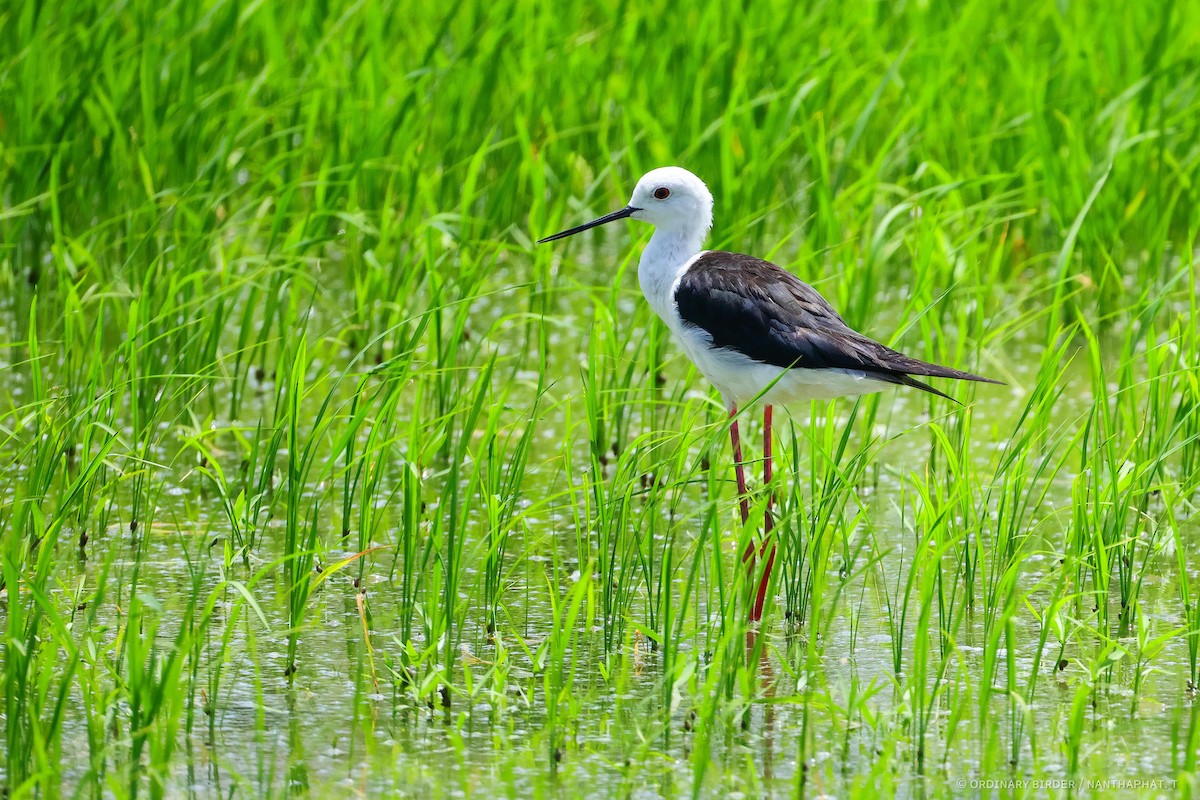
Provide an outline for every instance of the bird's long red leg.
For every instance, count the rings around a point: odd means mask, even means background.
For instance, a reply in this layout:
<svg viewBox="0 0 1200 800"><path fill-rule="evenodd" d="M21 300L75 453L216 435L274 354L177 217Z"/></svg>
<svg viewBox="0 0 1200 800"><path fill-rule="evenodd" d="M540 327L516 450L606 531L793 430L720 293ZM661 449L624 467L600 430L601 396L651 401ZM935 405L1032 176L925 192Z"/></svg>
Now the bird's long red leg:
<svg viewBox="0 0 1200 800"><path fill-rule="evenodd" d="M764 483L768 493L764 521L764 539L759 553L764 555L770 547L770 552L766 556L766 563L759 584L751 617L752 622L761 619L770 577L775 559L776 548L772 535L773 526L772 509L774 497L771 485L773 468L772 455L772 423L773 409L769 404L764 407ZM751 549L751 558L753 554L753 543Z"/></svg>
<svg viewBox="0 0 1200 800"><path fill-rule="evenodd" d="M742 451L738 423L736 419L737 408L735 403L730 405L730 430L739 498L742 522L744 526L749 517L749 504L747 487L742 456ZM749 553L753 556L753 547Z"/></svg>
<svg viewBox="0 0 1200 800"><path fill-rule="evenodd" d="M730 404L730 429L739 497L742 524L745 525L749 517L749 501L743 461L739 430L736 418L737 409L735 404ZM743 563L747 564L748 571L751 581L754 575L756 549L753 539L748 545L743 555Z"/></svg>

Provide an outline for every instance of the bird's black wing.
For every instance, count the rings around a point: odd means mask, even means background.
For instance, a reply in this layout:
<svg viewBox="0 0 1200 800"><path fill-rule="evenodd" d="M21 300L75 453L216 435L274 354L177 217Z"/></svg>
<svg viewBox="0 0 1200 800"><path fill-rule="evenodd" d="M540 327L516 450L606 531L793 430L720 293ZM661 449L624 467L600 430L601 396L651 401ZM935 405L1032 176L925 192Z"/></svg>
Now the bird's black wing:
<svg viewBox="0 0 1200 800"><path fill-rule="evenodd" d="M877 379L940 393L908 376L915 375L997 383L990 379L908 357L852 330L816 290L790 273L769 262L746 255L712 250L698 257L680 279L674 295L683 323L704 330L712 339L713 346L733 350L753 360L783 368L859 370Z"/></svg>

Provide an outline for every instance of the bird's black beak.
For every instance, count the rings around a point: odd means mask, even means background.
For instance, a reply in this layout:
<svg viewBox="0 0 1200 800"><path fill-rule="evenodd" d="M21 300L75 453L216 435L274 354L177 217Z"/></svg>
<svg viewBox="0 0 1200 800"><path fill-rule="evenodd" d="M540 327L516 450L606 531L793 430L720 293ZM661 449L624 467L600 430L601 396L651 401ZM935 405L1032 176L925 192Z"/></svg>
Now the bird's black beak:
<svg viewBox="0 0 1200 800"><path fill-rule="evenodd" d="M561 239L616 220L627 218L641 209L630 206L626 207L579 226L555 234L539 240L537 243L540 244Z"/></svg>

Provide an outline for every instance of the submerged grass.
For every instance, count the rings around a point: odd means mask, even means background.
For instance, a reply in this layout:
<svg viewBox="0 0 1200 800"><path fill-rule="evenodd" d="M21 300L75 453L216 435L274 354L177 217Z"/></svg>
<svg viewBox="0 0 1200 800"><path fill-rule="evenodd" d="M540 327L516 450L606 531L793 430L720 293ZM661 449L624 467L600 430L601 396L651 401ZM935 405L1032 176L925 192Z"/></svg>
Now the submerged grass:
<svg viewBox="0 0 1200 800"><path fill-rule="evenodd" d="M0 772L8 796L411 794L977 793L982 779L1019 794L1041 779L1068 793L1196 792L1200 631L1196 565L1200 474L1200 352L1196 238L1200 228L1200 6L1163 0L1126 3L646 4L456 2L442 9L366 2L295 5L70 0L0 9L0 545L4 744ZM620 205L643 170L678 162L708 180L718 203L712 244L766 255L810 281L857 327L910 353L1005 380L1009 387L950 386L959 402L902 393L795 409L777 448L779 567L762 629L745 626L750 584L739 557L755 531L738 527L723 411L641 300L633 274L643 229L592 234L551 249L531 246L536 237ZM760 521L767 489L754 481Z"/></svg>

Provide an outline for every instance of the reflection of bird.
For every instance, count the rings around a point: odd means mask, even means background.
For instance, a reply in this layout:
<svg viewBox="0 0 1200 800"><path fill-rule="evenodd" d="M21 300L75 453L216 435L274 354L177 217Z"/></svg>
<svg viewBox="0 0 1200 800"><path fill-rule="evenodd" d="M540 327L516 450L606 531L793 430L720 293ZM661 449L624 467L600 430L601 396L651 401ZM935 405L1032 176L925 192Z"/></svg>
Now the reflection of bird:
<svg viewBox="0 0 1200 800"><path fill-rule="evenodd" d="M539 243L560 239L618 219L631 218L650 222L656 229L639 262L639 281L647 300L677 338L689 358L719 390L731 415L731 434L743 525L748 520L749 508L736 413L738 405L761 399L764 404L764 483L770 484L772 405L877 392L893 385L903 385L946 396L912 376L948 378L998 383L990 379L908 357L854 331L812 287L772 263L747 255L701 249L712 222L713 197L700 179L680 167L665 167L648 172L638 183L627 207L590 222L543 239ZM760 556L770 550L751 613L751 620L760 619L776 550L771 540L771 502L768 498ZM754 569L755 549L752 543L742 557Z"/></svg>

